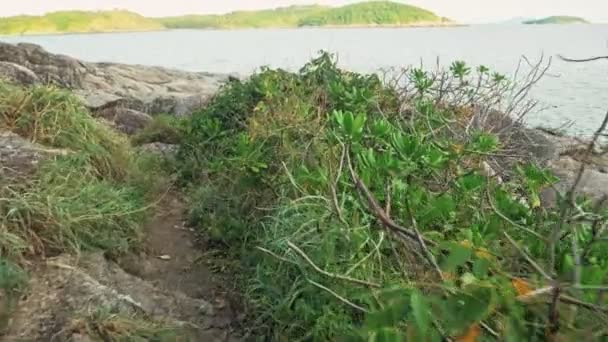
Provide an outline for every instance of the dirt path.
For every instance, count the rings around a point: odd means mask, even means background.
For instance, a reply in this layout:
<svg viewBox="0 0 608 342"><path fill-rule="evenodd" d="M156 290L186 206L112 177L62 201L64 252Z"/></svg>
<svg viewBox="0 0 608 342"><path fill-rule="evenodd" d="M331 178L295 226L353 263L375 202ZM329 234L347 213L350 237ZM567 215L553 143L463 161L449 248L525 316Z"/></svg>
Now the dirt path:
<svg viewBox="0 0 608 342"><path fill-rule="evenodd" d="M99 336L102 340L112 341L105 333L119 331L120 323L114 323L99 319L95 319L95 329L91 331L91 325L82 325L103 308L122 317L141 316L157 322L179 322L185 325L190 340L196 342L227 342L248 340L239 333L243 329L236 329L242 315L239 311L239 296L233 296L231 277L215 270L221 259L205 255L204 250L196 241L196 234L184 226L185 206L176 192L165 197L145 227L145 239L141 253L122 257L118 260L108 260L101 251L74 255L64 254L37 262L32 267L27 291L20 300L8 324L8 331L0 337L0 341L95 341L99 339L85 339L81 336Z"/></svg>
<svg viewBox="0 0 608 342"><path fill-rule="evenodd" d="M208 318L205 322L205 334L200 338L210 341L232 341L241 340L234 337L233 328L243 315L238 310L238 301L231 297L231 280L220 272L214 271L214 265L197 242L197 238L192 229L186 227L185 220L186 206L177 193L169 193L158 207L155 215L148 223L145 228L145 237L143 252L138 255L130 255L118 261L119 265L127 272L152 283L155 286L168 292L180 292L192 298L201 299L210 304L207 314Z"/></svg>

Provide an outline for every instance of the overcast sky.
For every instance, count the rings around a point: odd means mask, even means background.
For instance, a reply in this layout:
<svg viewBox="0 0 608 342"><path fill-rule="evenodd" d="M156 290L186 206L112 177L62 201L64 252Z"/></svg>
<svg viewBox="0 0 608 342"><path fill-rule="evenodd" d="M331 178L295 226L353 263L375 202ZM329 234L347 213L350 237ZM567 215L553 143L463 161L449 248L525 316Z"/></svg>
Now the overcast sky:
<svg viewBox="0 0 608 342"><path fill-rule="evenodd" d="M0 0L0 16L8 16L20 14L40 14L51 11L71 9L83 9L87 10L120 8L134 11L147 16L164 16L191 13L220 13L244 9L270 8L298 4L310 4L315 3L329 5L339 5L358 1L350 0ZM517 17L538 17L552 15L569 15L580 16L595 22L608 22L608 0L409 0L404 2L429 9L442 16L448 17L466 23L499 21Z"/></svg>

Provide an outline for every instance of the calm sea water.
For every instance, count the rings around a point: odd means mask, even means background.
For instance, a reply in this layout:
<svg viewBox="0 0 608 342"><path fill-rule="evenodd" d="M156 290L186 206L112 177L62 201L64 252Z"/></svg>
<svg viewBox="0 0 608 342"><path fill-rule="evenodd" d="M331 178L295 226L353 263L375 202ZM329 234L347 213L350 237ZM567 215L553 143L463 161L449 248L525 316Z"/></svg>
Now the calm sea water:
<svg viewBox="0 0 608 342"><path fill-rule="evenodd" d="M457 59L476 65L483 64L502 73L513 74L523 55L534 63L544 54L545 58L560 54L577 58L608 54L608 25L547 25L537 26L515 25L479 25L466 27L444 28L371 29L302 29L218 31L214 30L181 30L160 32L6 37L0 37L3 42L30 42L42 45L50 51L69 55L89 61L102 61L164 66L194 71L249 74L264 65L295 70L321 50L337 53L341 66L361 72L373 72L383 69L422 63L427 66L435 65L437 58L445 65ZM588 134L600 123L608 107L608 60L591 63L568 63L554 58L549 73L538 85L532 95L548 108L529 116L528 121L531 125L543 125L558 126L567 121L573 121L570 132Z"/></svg>

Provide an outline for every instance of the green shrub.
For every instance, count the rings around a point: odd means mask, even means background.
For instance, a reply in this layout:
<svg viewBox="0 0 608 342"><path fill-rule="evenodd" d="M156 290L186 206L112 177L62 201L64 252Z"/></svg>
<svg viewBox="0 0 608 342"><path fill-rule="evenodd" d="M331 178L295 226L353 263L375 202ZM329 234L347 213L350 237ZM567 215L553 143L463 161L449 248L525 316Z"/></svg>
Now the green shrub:
<svg viewBox="0 0 608 342"><path fill-rule="evenodd" d="M531 290L559 284L561 290L580 301L607 304L596 292L579 292L571 287L576 269L582 285L602 287L608 255L593 243L598 231L588 222L571 219L582 213L605 223L605 215L589 212L589 204L581 201L577 210L565 203L560 210L540 208L539 193L557 181L550 173L521 158L503 182L486 175L484 167L510 142L484 126L468 129L473 113L465 104L487 98L482 89L499 90L511 87L502 76L477 67L478 76L463 62L455 62L444 77L455 86L446 94L434 87L435 77L419 69L410 70L407 85L383 85L376 76L360 75L338 69L332 57L324 53L295 73L265 69L246 81L227 85L206 109L192 116L177 159L183 181L198 189L192 201L192 221L232 249L243 260L241 274L253 312L253 326L270 339L331 340L342 338L389 341L458 339L473 335L488 339L555 336L555 323L540 295L538 302L524 300ZM580 338L605 327L590 311L559 303L552 312L560 313L559 333L570 338ZM548 282L527 260L534 260L556 277ZM572 237L577 254L585 252L584 265L577 266L572 257ZM553 235L558 228L558 239L550 243L544 237Z"/></svg>
<svg viewBox="0 0 608 342"><path fill-rule="evenodd" d="M179 144L181 141L184 128L183 120L174 116L168 115L156 115L150 123L134 136L131 140L134 145L137 146L149 143L158 142L169 144Z"/></svg>

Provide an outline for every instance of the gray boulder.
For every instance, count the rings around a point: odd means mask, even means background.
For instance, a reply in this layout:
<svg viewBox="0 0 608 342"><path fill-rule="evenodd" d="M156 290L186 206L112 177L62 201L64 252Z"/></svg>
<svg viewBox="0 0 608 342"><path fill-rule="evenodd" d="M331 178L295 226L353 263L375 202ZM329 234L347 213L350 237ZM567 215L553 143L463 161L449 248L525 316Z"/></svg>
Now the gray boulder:
<svg viewBox="0 0 608 342"><path fill-rule="evenodd" d="M24 85L32 85L40 83L38 76L33 72L27 68L17 64L9 62L0 61L0 80L7 81L11 83L16 83Z"/></svg>
<svg viewBox="0 0 608 342"><path fill-rule="evenodd" d="M51 53L34 44L16 44L0 43L0 62L10 63L22 67L20 71L37 77L43 83L49 83L73 90L91 110L110 107L117 103L130 109L152 114L165 114L184 115L201 108L228 78L228 75L211 74L202 72L188 72L158 67L112 63L94 63L84 62L71 57ZM0 67L0 75L4 75L12 81L23 84L30 84L33 77L11 77L15 69L6 67L4 72Z"/></svg>
<svg viewBox="0 0 608 342"><path fill-rule="evenodd" d="M103 109L94 112L94 116L102 118L108 122L117 130L128 135L133 135L146 126L152 120L151 116L142 112L124 107L111 107Z"/></svg>
<svg viewBox="0 0 608 342"><path fill-rule="evenodd" d="M13 179L19 177L26 177L32 174L37 168L42 161L62 155L66 155L70 152L66 150L48 148L37 144L32 143L16 134L5 131L0 131L0 185L6 180Z"/></svg>

